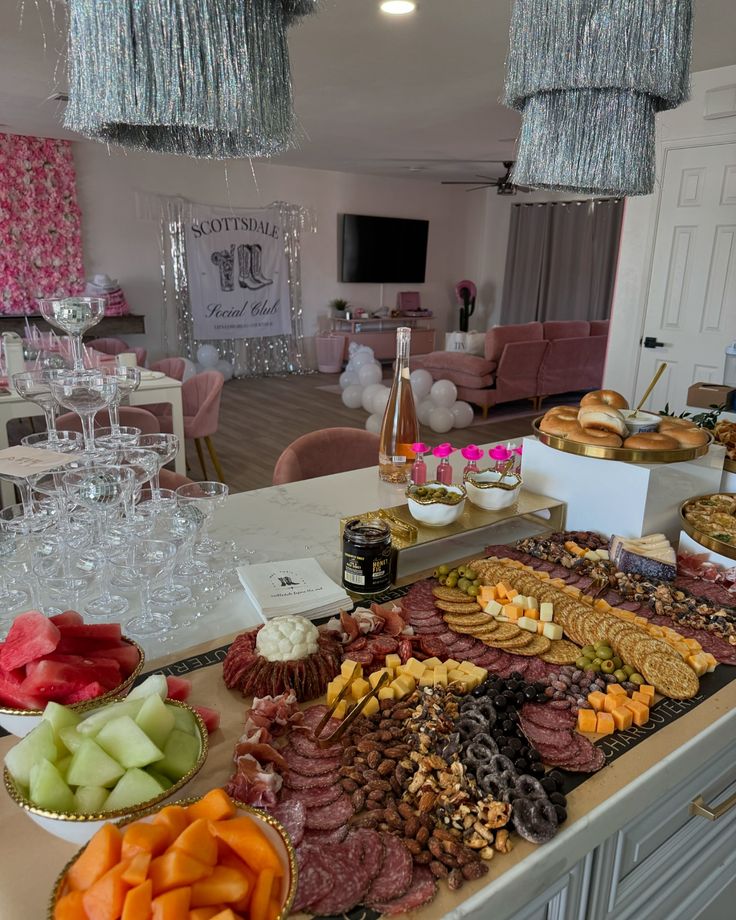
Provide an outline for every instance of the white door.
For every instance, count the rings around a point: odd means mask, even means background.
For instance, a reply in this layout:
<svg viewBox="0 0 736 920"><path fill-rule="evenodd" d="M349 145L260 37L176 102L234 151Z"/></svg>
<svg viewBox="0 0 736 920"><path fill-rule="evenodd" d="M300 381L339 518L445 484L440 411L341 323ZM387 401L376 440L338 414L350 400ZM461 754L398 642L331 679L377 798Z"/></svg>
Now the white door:
<svg viewBox="0 0 736 920"><path fill-rule="evenodd" d="M687 404L687 390L694 382L722 383L726 345L736 340L736 143L670 149L666 155L648 298L642 334L641 356L635 394L642 394L661 363L666 360L668 366L645 406L658 411L667 403L678 414Z"/></svg>

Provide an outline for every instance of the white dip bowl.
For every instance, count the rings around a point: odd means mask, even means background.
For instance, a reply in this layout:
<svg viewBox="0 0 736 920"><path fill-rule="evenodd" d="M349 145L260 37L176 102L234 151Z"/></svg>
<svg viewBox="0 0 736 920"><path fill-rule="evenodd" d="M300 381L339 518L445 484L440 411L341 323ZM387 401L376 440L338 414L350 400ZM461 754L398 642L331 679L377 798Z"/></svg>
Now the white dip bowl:
<svg viewBox="0 0 736 920"><path fill-rule="evenodd" d="M433 481L421 486L412 485L408 488L406 493L409 511L413 518L424 525L440 527L448 525L456 521L462 515L465 505L466 491L462 486L450 485L444 486L440 482ZM436 495L437 489L444 489L446 494ZM459 501L449 496L460 496ZM428 494L422 494L422 490L427 490Z"/></svg>
<svg viewBox="0 0 736 920"><path fill-rule="evenodd" d="M473 504L485 510L493 511L502 509L514 504L518 498L521 487L521 478L516 474L510 473L503 476L495 470L488 469L466 474L464 478L464 483L468 499Z"/></svg>

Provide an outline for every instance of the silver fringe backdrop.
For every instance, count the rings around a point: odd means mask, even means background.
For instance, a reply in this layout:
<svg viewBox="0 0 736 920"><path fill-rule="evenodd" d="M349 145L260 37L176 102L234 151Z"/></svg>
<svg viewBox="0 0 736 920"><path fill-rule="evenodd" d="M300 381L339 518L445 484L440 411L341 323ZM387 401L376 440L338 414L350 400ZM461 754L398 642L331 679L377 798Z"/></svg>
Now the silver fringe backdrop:
<svg viewBox="0 0 736 920"><path fill-rule="evenodd" d="M655 112L678 106L688 95L692 21L692 0L515 0L511 22L504 103L522 113L522 127L512 180L518 184L588 193L623 195L647 194L653 191L655 166Z"/></svg>
<svg viewBox="0 0 736 920"><path fill-rule="evenodd" d="M229 158L275 155L293 146L299 136L293 110L287 30L296 20L317 10L317 0L69 0L69 100L63 125L92 139L127 147L196 157Z"/></svg>
<svg viewBox="0 0 736 920"><path fill-rule="evenodd" d="M316 232L315 216L310 209L284 202L274 202L267 207L279 209L288 265L292 335L241 339L205 340L217 348L221 357L231 361L235 377L256 377L312 373L305 365L303 351L303 320L300 251L302 232ZM168 330L171 306L175 311L177 338L176 353L196 361L197 348L206 342L194 339L188 280L185 229L192 203L180 198L162 198L161 203L161 218L160 237L162 249L161 271L164 314L165 342L168 347Z"/></svg>

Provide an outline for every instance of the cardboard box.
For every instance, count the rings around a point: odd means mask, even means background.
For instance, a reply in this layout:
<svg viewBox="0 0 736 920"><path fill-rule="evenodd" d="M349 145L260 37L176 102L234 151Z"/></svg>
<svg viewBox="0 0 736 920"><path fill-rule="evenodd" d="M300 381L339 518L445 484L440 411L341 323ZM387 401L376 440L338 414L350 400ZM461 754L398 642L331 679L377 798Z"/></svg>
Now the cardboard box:
<svg viewBox="0 0 736 920"><path fill-rule="evenodd" d="M736 391L732 386L721 385L704 382L700 382L690 386L688 390L687 405L696 408L708 409L714 406L732 406Z"/></svg>

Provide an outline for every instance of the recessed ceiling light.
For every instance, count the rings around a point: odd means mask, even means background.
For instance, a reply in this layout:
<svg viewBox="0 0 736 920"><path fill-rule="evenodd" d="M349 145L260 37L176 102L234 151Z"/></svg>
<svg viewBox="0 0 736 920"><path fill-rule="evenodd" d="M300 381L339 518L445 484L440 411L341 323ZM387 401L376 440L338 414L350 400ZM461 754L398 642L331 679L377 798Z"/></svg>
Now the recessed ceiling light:
<svg viewBox="0 0 736 920"><path fill-rule="evenodd" d="M380 5L381 11L391 15L404 15L414 12L416 8L416 3L411 0L383 0Z"/></svg>

